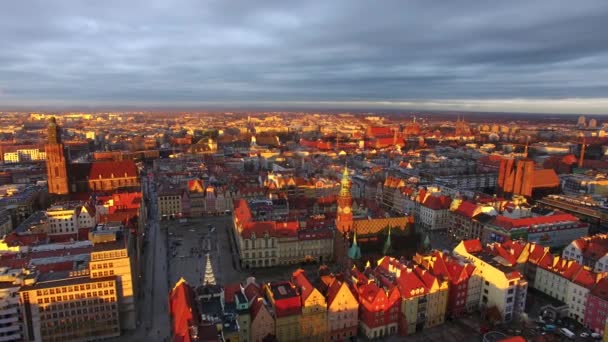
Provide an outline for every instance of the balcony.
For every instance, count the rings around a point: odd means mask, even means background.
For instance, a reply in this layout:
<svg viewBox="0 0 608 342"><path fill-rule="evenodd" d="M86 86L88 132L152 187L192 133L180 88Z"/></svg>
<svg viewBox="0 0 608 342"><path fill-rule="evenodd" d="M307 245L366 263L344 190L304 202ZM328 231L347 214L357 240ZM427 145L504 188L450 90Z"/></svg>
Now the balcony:
<svg viewBox="0 0 608 342"><path fill-rule="evenodd" d="M0 319L0 324L13 323L18 321L19 319L20 318L16 315L14 315L14 316L2 319Z"/></svg>
<svg viewBox="0 0 608 342"><path fill-rule="evenodd" d="M8 335L4 336L0 336L0 342L9 341L18 341L22 339L22 337L21 332L15 332L15 333Z"/></svg>

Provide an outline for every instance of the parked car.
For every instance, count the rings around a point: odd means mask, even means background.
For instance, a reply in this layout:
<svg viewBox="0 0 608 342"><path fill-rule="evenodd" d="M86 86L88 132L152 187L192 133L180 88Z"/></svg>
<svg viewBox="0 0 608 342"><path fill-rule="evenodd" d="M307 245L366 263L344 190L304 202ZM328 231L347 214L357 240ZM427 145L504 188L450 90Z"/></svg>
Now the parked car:
<svg viewBox="0 0 608 342"><path fill-rule="evenodd" d="M590 334L586 332L582 332L579 336L582 338L586 338L590 336Z"/></svg>

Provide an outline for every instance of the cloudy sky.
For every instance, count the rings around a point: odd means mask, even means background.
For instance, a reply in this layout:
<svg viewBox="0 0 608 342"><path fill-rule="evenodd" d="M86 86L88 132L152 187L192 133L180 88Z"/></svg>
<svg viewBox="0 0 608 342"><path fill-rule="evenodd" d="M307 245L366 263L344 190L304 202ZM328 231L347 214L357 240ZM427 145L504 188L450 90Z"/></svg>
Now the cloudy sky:
<svg viewBox="0 0 608 342"><path fill-rule="evenodd" d="M565 1L403 1L333 0L329 1L143 0L94 1L33 0L0 2L0 106L238 106L385 108L592 113L608 113L608 0Z"/></svg>

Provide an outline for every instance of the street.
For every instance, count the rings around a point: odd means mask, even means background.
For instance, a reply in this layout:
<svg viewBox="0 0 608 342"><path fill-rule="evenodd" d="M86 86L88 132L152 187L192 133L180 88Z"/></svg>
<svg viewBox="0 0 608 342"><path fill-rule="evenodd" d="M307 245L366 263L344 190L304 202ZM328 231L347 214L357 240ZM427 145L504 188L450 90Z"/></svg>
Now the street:
<svg viewBox="0 0 608 342"><path fill-rule="evenodd" d="M138 301L138 328L134 331L126 332L114 341L169 341L171 334L171 329L168 308L168 296L169 292L166 231L161 230L161 226L158 217L158 206L155 186L150 178L145 176L144 195L149 201L147 224L144 246L143 265L143 270Z"/></svg>

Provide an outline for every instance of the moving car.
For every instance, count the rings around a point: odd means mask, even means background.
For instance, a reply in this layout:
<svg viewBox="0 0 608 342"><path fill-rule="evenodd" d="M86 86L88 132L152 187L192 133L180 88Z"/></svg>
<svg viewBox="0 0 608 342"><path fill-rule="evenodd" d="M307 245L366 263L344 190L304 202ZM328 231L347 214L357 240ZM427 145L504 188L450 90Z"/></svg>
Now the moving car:
<svg viewBox="0 0 608 342"><path fill-rule="evenodd" d="M571 339L574 339L576 336L573 332L566 328L560 328L559 331L562 334L567 337Z"/></svg>

